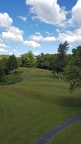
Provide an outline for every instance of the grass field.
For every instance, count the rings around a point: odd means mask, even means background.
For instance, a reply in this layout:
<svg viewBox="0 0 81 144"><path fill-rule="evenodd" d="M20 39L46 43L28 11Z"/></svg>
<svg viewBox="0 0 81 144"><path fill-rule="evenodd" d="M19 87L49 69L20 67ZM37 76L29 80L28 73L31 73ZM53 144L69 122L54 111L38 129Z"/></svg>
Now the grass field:
<svg viewBox="0 0 81 144"><path fill-rule="evenodd" d="M22 69L24 74L23 75L24 79L21 83L5 86L0 86L0 144L34 144L34 142L50 130L60 124L66 120L75 116L79 114L81 114L81 90L77 90L76 92L71 94L69 91L68 87L68 83L67 83L63 80L59 81L57 77L55 79L53 76L51 72L51 71L44 70L33 68L28 69L26 68L21 68L18 70L22 71ZM49 144L80 144L81 142L81 136L80 138L81 130L81 123L80 121L76 123L75 123L64 130L51 140L50 139ZM30 79L27 78L30 77Z"/></svg>

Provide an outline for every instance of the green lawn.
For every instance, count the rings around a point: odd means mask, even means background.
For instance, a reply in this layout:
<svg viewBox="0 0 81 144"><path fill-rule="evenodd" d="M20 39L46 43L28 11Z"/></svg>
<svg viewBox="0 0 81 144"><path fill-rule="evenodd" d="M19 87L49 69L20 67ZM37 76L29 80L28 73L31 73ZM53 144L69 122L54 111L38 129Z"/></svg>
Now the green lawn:
<svg viewBox="0 0 81 144"><path fill-rule="evenodd" d="M80 121L78 122L77 122L73 124L61 132L57 135L51 140L47 143L50 144L80 144L81 142L81 121Z"/></svg>
<svg viewBox="0 0 81 144"><path fill-rule="evenodd" d="M81 114L81 90L78 90L74 93L70 93L68 88L68 84L64 81L63 80L59 81L57 77L55 79L53 76L51 72L51 71L44 70L33 68L28 69L26 68L20 68L21 71L25 72L23 75L24 79L23 81L17 84L5 86L0 86L0 143L3 144L34 144L34 142L50 130L60 124L64 121L75 116L79 114ZM72 125L67 128L50 141L49 140L49 144L80 144L81 142L80 134L81 132L81 122ZM30 78L30 80L27 79L28 75ZM78 136L78 143L76 143L77 139ZM27 73L28 73L26 78L25 74Z"/></svg>

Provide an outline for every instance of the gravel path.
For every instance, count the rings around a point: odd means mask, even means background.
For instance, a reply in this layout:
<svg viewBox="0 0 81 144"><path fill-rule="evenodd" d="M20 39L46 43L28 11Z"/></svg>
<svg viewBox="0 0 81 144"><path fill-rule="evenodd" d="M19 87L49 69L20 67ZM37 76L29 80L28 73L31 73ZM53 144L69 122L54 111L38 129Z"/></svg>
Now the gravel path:
<svg viewBox="0 0 81 144"><path fill-rule="evenodd" d="M27 69L25 73L24 74L24 75L29 82L30 80L29 71Z"/></svg>
<svg viewBox="0 0 81 144"><path fill-rule="evenodd" d="M70 125L80 120L81 120L81 115L77 115L79 116L76 116L66 121L54 128L48 132L36 142L34 143L37 144L45 144L53 137L61 131Z"/></svg>

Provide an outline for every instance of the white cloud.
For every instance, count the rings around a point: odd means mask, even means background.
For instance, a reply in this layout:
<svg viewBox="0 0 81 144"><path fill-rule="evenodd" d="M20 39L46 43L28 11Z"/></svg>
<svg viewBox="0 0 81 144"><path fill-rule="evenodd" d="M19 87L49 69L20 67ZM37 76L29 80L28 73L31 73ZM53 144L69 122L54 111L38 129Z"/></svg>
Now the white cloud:
<svg viewBox="0 0 81 144"><path fill-rule="evenodd" d="M26 21L27 19L27 17L19 16L17 17L21 19L21 20Z"/></svg>
<svg viewBox="0 0 81 144"><path fill-rule="evenodd" d="M34 48L36 48L40 47L40 44L36 43L38 42L32 41L25 41L22 43L26 46L30 46Z"/></svg>
<svg viewBox="0 0 81 144"><path fill-rule="evenodd" d="M0 48L0 52L8 52L8 51L2 48Z"/></svg>
<svg viewBox="0 0 81 144"><path fill-rule="evenodd" d="M78 26L81 26L81 17L80 19L81 15L81 0L77 0L77 2L74 7L73 7L71 11L72 17L69 21L68 24L69 22L70 26L74 26L75 22L76 24L77 22Z"/></svg>
<svg viewBox="0 0 81 144"><path fill-rule="evenodd" d="M80 29L76 29L74 32L68 31L67 31L64 33L59 33L58 38L56 38L62 42L66 41L67 39L68 43L77 43L81 42L81 28L78 28Z"/></svg>
<svg viewBox="0 0 81 144"><path fill-rule="evenodd" d="M31 13L35 14L34 15L32 18L33 20L35 19L39 19L39 20L44 22L45 23L56 25L57 23L57 25L61 23L66 20L66 16L67 12L66 12L64 7L62 7L62 8L58 5L57 0L26 0L26 4L31 6L30 9Z"/></svg>
<svg viewBox="0 0 81 144"><path fill-rule="evenodd" d="M22 34L23 36L23 31L18 28L14 26L12 26L13 21L9 16L7 13L2 13L4 14L0 13L0 27L2 28L6 28L4 32L2 32L2 38L8 41L17 42L23 42L23 37ZM1 43L1 38L0 41Z"/></svg>
<svg viewBox="0 0 81 144"><path fill-rule="evenodd" d="M19 53L16 49L12 50L17 53L19 56Z"/></svg>
<svg viewBox="0 0 81 144"><path fill-rule="evenodd" d="M2 38L1 40L0 38L0 43L3 42Z"/></svg>
<svg viewBox="0 0 81 144"><path fill-rule="evenodd" d="M32 53L36 56L40 54L40 53L41 52L37 51Z"/></svg>
<svg viewBox="0 0 81 144"><path fill-rule="evenodd" d="M41 33L40 32L36 32L36 35L40 35Z"/></svg>
<svg viewBox="0 0 81 144"><path fill-rule="evenodd" d="M14 49L13 51L15 52L18 51Z"/></svg>
<svg viewBox="0 0 81 144"><path fill-rule="evenodd" d="M9 41L16 42L23 42L23 35L22 37L23 31L22 30L18 30L20 29L13 26L12 26L7 29L9 31L5 32L2 32L2 37L7 40Z"/></svg>
<svg viewBox="0 0 81 144"><path fill-rule="evenodd" d="M12 17L11 19L7 13L0 13L0 27L4 28L5 27L6 28L11 26L13 22Z"/></svg>
<svg viewBox="0 0 81 144"><path fill-rule="evenodd" d="M45 33L50 36L51 35L52 35L54 34L47 31Z"/></svg>
<svg viewBox="0 0 81 144"><path fill-rule="evenodd" d="M8 48L10 47L4 44L0 43L0 47L7 48Z"/></svg>
<svg viewBox="0 0 81 144"><path fill-rule="evenodd" d="M9 55L13 55L13 53L11 52L9 52Z"/></svg>
<svg viewBox="0 0 81 144"><path fill-rule="evenodd" d="M58 29L56 29L56 32L60 33L60 30Z"/></svg>
<svg viewBox="0 0 81 144"><path fill-rule="evenodd" d="M20 35L15 35L14 33L8 32L2 32L2 37L7 40L9 41L18 42L22 42L23 40L22 36Z"/></svg>
<svg viewBox="0 0 81 144"><path fill-rule="evenodd" d="M9 32L16 34L14 35L22 35L23 33L23 31L18 28L14 26L12 26L7 29Z"/></svg>
<svg viewBox="0 0 81 144"><path fill-rule="evenodd" d="M48 42L52 42L56 40L56 38L54 37L49 36L45 37L43 37L40 33L39 35L35 34L37 35L32 35L31 34L30 39L36 41Z"/></svg>

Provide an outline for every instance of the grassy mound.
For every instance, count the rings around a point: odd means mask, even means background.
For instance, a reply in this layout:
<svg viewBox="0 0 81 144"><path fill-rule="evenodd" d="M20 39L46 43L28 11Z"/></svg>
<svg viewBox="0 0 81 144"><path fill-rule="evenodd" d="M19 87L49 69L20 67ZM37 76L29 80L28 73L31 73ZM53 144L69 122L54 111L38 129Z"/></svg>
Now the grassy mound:
<svg viewBox="0 0 81 144"><path fill-rule="evenodd" d="M20 83L15 84L17 85L11 85L1 86L0 89L0 143L3 144L35 144L33 143L51 129L62 123L64 121L79 114L81 114L81 99L80 94L81 96L81 90L77 91L76 92L72 94L69 92L68 85L64 80L60 80L60 81L52 75L51 71L44 70L33 68L28 69L26 68L21 68L20 71L24 71L23 76L23 81ZM68 144L68 140L64 139L65 135L62 131L59 141L55 140L55 142L51 141L48 143L53 144L51 143L60 144L60 141L62 137L62 141L64 144ZM79 127L80 130L81 128L81 123L78 124L80 125L73 124L75 125L75 129L74 133L71 133L72 137L70 135L69 141L72 141L74 135L76 140L77 140L76 130L77 132ZM68 127L70 133L73 128L71 125L70 127ZM78 143L81 143L81 139L79 137ZM75 140L73 140L73 144L77 144ZM66 132L67 134L67 130L63 130ZM29 76L30 80L28 78Z"/></svg>

